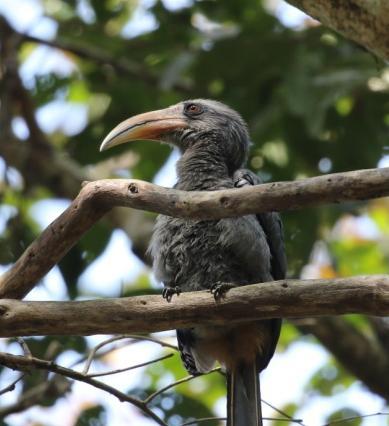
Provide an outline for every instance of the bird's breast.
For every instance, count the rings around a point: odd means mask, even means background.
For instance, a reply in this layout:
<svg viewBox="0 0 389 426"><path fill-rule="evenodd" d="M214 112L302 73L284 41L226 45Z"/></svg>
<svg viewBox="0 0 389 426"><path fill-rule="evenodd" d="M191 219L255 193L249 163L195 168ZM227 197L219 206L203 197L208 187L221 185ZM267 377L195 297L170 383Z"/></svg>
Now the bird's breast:
<svg viewBox="0 0 389 426"><path fill-rule="evenodd" d="M180 286L183 291L192 291L208 289L218 281L245 284L259 280L261 268L261 256L263 256L264 269L269 269L268 264L270 257L265 237L257 221L248 216L234 219L223 219L215 221L196 221L160 216L157 221L151 244L150 251L153 258L153 267L157 279L168 285Z"/></svg>

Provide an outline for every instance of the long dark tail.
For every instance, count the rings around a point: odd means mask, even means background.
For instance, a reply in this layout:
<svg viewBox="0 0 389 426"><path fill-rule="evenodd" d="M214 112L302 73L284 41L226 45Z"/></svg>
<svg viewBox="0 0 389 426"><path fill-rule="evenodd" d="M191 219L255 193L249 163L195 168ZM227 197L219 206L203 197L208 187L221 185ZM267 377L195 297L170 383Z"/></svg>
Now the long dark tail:
<svg viewBox="0 0 389 426"><path fill-rule="evenodd" d="M256 361L251 364L241 364L238 368L233 371L227 372L227 426L262 426L262 420L259 375L259 371Z"/></svg>

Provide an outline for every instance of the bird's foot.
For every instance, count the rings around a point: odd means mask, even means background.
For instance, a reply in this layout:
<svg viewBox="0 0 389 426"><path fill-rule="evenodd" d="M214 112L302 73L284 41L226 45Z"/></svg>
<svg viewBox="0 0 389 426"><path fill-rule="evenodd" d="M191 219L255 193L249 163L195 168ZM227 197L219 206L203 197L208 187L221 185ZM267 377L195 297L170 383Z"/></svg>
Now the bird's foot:
<svg viewBox="0 0 389 426"><path fill-rule="evenodd" d="M177 286L173 287L165 287L162 292L162 296L167 302L171 302L173 296L175 293L178 297L181 292L181 289Z"/></svg>
<svg viewBox="0 0 389 426"><path fill-rule="evenodd" d="M242 173L244 174L239 174L234 181L234 187L236 188L240 188L244 187L248 185L254 185L254 182L251 176L247 173Z"/></svg>
<svg viewBox="0 0 389 426"><path fill-rule="evenodd" d="M222 282L217 282L210 287L210 291L216 301L221 299L230 289L236 287L236 285L232 283Z"/></svg>

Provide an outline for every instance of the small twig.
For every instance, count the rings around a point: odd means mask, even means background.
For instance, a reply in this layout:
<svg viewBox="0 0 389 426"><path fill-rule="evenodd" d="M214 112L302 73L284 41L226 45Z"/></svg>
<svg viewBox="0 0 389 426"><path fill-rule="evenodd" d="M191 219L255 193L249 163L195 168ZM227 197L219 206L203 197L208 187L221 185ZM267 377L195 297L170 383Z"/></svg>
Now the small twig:
<svg viewBox="0 0 389 426"><path fill-rule="evenodd" d="M140 340L152 342L158 344L163 347L170 348L175 350L178 351L178 347L177 346L163 341L150 336L132 335L125 335L128 337L135 340Z"/></svg>
<svg viewBox="0 0 389 426"><path fill-rule="evenodd" d="M172 353L165 355L155 359L143 363L128 367L109 371L100 373L87 374L86 377L97 377L111 375L116 374L138 368L146 366L172 357L175 354Z"/></svg>
<svg viewBox="0 0 389 426"><path fill-rule="evenodd" d="M27 344L24 339L20 337L16 337L16 341L18 342L21 347L23 351L24 355L30 358L32 357L32 354Z"/></svg>
<svg viewBox="0 0 389 426"><path fill-rule="evenodd" d="M10 384L4 388L0 390L0 395L5 394L5 393L13 391L15 389L15 385L24 378L25 374L26 373L23 373L15 380Z"/></svg>
<svg viewBox="0 0 389 426"><path fill-rule="evenodd" d="M178 385L182 383L187 382L199 376L190 375L188 376L178 380L177 381L166 386L148 396L144 401L147 405L149 403L156 397L167 390Z"/></svg>
<svg viewBox="0 0 389 426"><path fill-rule="evenodd" d="M271 408L279 414L283 416L292 422L302 424L300 425L304 426L303 421L302 419L293 419L293 417L292 417L285 412L272 405L272 404L266 401L261 398L261 402Z"/></svg>
<svg viewBox="0 0 389 426"><path fill-rule="evenodd" d="M225 417L205 417L207 418L202 418L194 420L192 420L188 422L182 423L181 426L187 426L205 422L215 420L221 421L225 421L228 419Z"/></svg>
<svg viewBox="0 0 389 426"><path fill-rule="evenodd" d="M138 342L125 342L125 344L119 344L117 345L102 351L95 355L94 358L96 360L104 357L110 353L123 348L132 344L136 343ZM77 360L72 363L69 367L69 368L73 368L79 364L83 363L84 362L88 359L88 355L83 355L85 356L82 356Z"/></svg>
<svg viewBox="0 0 389 426"><path fill-rule="evenodd" d="M303 420L290 418L288 415L288 418L277 418L267 417L263 417L262 420L277 421L284 422L288 422L301 424L301 421Z"/></svg>
<svg viewBox="0 0 389 426"><path fill-rule="evenodd" d="M190 375L181 379L178 380L160 389L147 397L143 402L146 404L150 403L154 398L167 390L176 386L183 383L190 381L195 378L210 374L217 371L220 371L220 367L213 369L207 373L195 376L194 375Z"/></svg>
<svg viewBox="0 0 389 426"><path fill-rule="evenodd" d="M149 341L158 344L163 347L167 347L175 350L179 350L177 346L167 343L149 336L129 335L123 335L115 336L105 340L94 347L90 352L87 358L87 361L84 368L82 373L86 375L90 368L92 362L96 355L96 352L104 346L110 343L120 340L127 339L131 339L136 341L127 343L127 344L131 344L136 343L139 341ZM83 360L78 360L73 366L78 364Z"/></svg>
<svg viewBox="0 0 389 426"><path fill-rule="evenodd" d="M118 335L120 336L115 336L105 340L101 342L94 347L93 347L88 356L83 370L81 374L87 375L87 373L93 361L93 359L97 351L104 346L110 343L120 340L124 339L127 337L124 335Z"/></svg>
<svg viewBox="0 0 389 426"><path fill-rule="evenodd" d="M199 423L201 423L213 420L225 421L228 419L225 417L205 417L207 418L202 418L183 423L182 422L181 426L187 426ZM295 420L291 418L279 418L263 417L262 420L277 421L286 422L299 423L299 420Z"/></svg>

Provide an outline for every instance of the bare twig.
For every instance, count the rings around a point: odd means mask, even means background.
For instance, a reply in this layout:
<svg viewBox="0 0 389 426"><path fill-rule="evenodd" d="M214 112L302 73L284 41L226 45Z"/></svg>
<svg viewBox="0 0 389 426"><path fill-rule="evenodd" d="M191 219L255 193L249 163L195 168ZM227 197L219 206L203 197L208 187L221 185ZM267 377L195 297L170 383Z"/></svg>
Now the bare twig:
<svg viewBox="0 0 389 426"><path fill-rule="evenodd" d="M261 419L266 420L273 421L288 422L293 423L302 424L302 420L300 419L294 419L288 416L287 418L278 418L264 417Z"/></svg>
<svg viewBox="0 0 389 426"><path fill-rule="evenodd" d="M16 341L18 342L21 347L23 351L25 356L30 357L32 357L32 354L27 344L24 339L20 337L16 337Z"/></svg>
<svg viewBox="0 0 389 426"><path fill-rule="evenodd" d="M102 351L96 354L93 359L99 359L104 357L110 353L115 352L113 351L119 350L127 346L138 343L140 341L131 341L129 342L124 342L124 344L118 344L112 347ZM70 365L71 369L72 368L79 364L84 362L88 359L88 355L84 355Z"/></svg>
<svg viewBox="0 0 389 426"><path fill-rule="evenodd" d="M129 337L135 340L138 340L152 342L157 344L163 347L169 348L177 351L178 349L179 348L175 345L168 343L156 338L150 336L132 335L127 335L127 337Z"/></svg>
<svg viewBox="0 0 389 426"><path fill-rule="evenodd" d="M303 420L301 419L295 419L286 413L282 410L279 409L270 403L266 401L261 398L261 402L266 405L268 406L278 413L286 418L286 419L292 421L290 422L298 423L302 426L304 426Z"/></svg>
<svg viewBox="0 0 389 426"><path fill-rule="evenodd" d="M0 390L0 395L5 394L5 393L13 391L15 389L15 385L24 378L25 374L23 373L15 380L4 388Z"/></svg>
<svg viewBox="0 0 389 426"><path fill-rule="evenodd" d="M147 405L149 403L156 397L167 390L172 388L178 385L192 380L195 378L210 374L217 371L221 371L219 367L213 369L207 373L200 375L190 375L181 379L178 380L160 389L147 397L144 401Z"/></svg>
<svg viewBox="0 0 389 426"><path fill-rule="evenodd" d="M205 417L207 418L202 418L194 420L192 420L188 422L182 423L181 426L185 426L194 425L199 423L203 423L209 421L217 420L218 421L225 421L228 419L225 417Z"/></svg>
<svg viewBox="0 0 389 426"><path fill-rule="evenodd" d="M105 340L94 347L90 352L87 359L85 366L83 370L83 374L87 374L92 362L96 355L96 352L106 345L119 340L128 339L134 340L126 344L128 345L142 341L147 341L152 342L158 344L163 347L167 347L175 350L179 350L177 346L167 343L155 338L149 336L131 335L123 335L115 336ZM76 365L86 359L82 358L82 359L78 360L74 365ZM113 348L114 351L117 348ZM112 351L110 350L108 353Z"/></svg>
<svg viewBox="0 0 389 426"><path fill-rule="evenodd" d="M82 374L76 371L61 366L51 361L44 360L34 357L19 356L6 353L0 353L0 364L14 370L25 371L33 368L48 371L76 380L89 384L114 396L123 402L128 402L135 406L156 421L159 425L166 426L168 425L155 414L152 410L148 408L144 402L136 398L130 396L104 383Z"/></svg>
<svg viewBox="0 0 389 426"><path fill-rule="evenodd" d="M142 363L132 366L124 368L112 370L106 372L98 373L87 374L86 377L98 377L116 374L127 371L143 367L172 357L175 354L171 353L166 355L165 355L155 359ZM147 403L146 400L145 403Z"/></svg>
<svg viewBox="0 0 389 426"><path fill-rule="evenodd" d="M182 423L181 426L187 426L205 422L215 420L223 421L227 421L227 417L205 417L207 418L203 418L192 420L188 422ZM288 422L301 424L301 420L297 419L297 420L294 419L289 417L287 418L277 418L263 417L262 420Z"/></svg>
<svg viewBox="0 0 389 426"><path fill-rule="evenodd" d="M69 208L61 215L33 242L19 259L0 279L0 297L23 298L45 274L57 263L91 226L114 206L124 206L152 211L173 216L197 219L212 219L238 216L266 211L300 209L308 206L352 200L358 200L381 197L389 194L389 168L382 168L325 175L291 182L283 182L264 184L245 188L216 191L188 192L165 188L142 181L120 179L91 182L84 186Z"/></svg>
<svg viewBox="0 0 389 426"><path fill-rule="evenodd" d="M88 356L83 370L82 372L84 375L88 375L87 374L95 356L97 351L106 345L116 341L125 339L127 337L124 335L118 335L120 336L115 336L107 339L101 342L94 347L93 347Z"/></svg>

